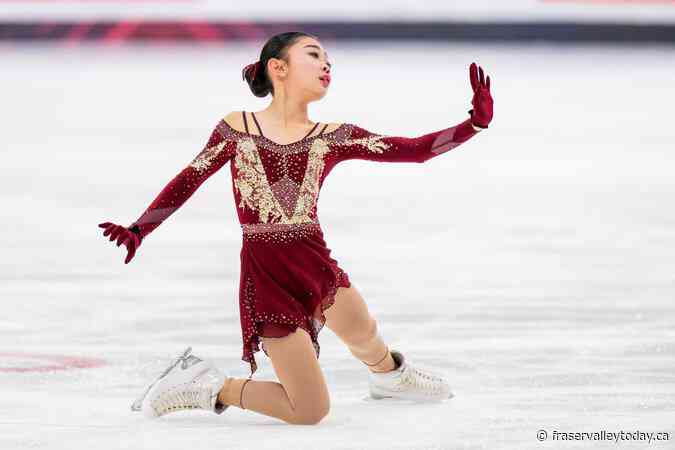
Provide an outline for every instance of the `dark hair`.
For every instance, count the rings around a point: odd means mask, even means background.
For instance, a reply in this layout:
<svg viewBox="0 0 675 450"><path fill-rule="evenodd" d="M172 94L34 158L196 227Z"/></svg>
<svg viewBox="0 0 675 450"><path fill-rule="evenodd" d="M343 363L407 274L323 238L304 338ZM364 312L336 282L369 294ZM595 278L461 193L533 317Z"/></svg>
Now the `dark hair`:
<svg viewBox="0 0 675 450"><path fill-rule="evenodd" d="M261 51L257 69L253 63L246 66L243 70L243 77L247 82L253 94L258 97L264 97L270 93L274 94L273 86L266 69L267 63L270 58L282 59L287 61L287 49L295 43L299 39L306 36L314 38L318 40L316 36L306 33L297 31L295 32L287 32L278 34L272 37L266 42Z"/></svg>

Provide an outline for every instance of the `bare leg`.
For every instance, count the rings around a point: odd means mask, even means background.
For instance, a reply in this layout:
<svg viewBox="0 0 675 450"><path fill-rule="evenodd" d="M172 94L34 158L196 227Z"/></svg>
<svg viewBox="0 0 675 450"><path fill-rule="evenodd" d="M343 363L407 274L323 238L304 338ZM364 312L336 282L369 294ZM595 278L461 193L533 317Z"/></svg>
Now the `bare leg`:
<svg viewBox="0 0 675 450"><path fill-rule="evenodd" d="M326 326L332 330L348 347L351 353L358 359L368 366L372 372L385 372L393 370L396 366L387 346L378 332L377 323L370 313L364 300L353 284L348 288L342 287L338 288L334 304L325 311L326 321Z"/></svg>
<svg viewBox="0 0 675 450"><path fill-rule="evenodd" d="M269 381L260 381L245 379L233 379L223 387L218 397L222 403L238 407L281 419L291 424L316 424L328 414L330 406L329 394L323 373L317 359L309 334L300 327L295 332L280 338L262 338L280 383Z"/></svg>

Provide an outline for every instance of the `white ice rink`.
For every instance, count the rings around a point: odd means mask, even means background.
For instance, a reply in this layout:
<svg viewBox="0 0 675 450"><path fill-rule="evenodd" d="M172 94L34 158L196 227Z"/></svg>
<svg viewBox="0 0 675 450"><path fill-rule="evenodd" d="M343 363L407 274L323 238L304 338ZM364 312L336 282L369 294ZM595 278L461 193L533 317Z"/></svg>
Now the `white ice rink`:
<svg viewBox="0 0 675 450"><path fill-rule="evenodd" d="M320 334L321 361L331 393L331 413L317 426L290 426L277 419L232 407L222 415L188 411L151 422L129 408L136 396L187 344L234 376L247 377L250 369L242 359L237 297L241 235L233 202L228 165L204 183L188 202L149 236L130 265L123 264L125 250L108 241L97 224L106 221L128 224L137 218L165 185L199 152L217 121L229 110L262 110L272 98L256 99L241 78L241 67L258 59L261 44L201 47L0 47L1 136L0 195L1 204L0 449L518 449L675 448L675 128L672 123L675 94L675 48L667 47L486 46L396 43L363 46L325 41L333 66L333 84L324 100L310 105L310 119L322 122L351 122L378 133L413 137L461 122L471 107L468 65L475 60L491 76L495 113L490 129L450 152L421 165L349 161L338 165L325 182L318 205L327 245L366 300L386 342L417 364L447 373L456 397L433 405L368 400L367 370L326 326ZM551 441L553 432L670 432L668 442ZM260 351L255 380L276 380L270 360ZM60 369L72 364L51 358L93 359L92 367ZM538 429L549 433L546 442L537 441Z"/></svg>

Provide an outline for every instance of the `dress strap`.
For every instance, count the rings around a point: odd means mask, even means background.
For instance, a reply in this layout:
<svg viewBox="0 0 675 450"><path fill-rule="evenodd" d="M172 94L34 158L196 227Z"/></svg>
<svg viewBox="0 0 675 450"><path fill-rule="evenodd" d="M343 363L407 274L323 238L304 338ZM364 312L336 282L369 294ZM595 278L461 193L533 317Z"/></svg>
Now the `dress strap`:
<svg viewBox="0 0 675 450"><path fill-rule="evenodd" d="M258 128L260 135L264 137L260 126L254 113L252 111L251 114L254 120L256 125Z"/></svg>
<svg viewBox="0 0 675 450"><path fill-rule="evenodd" d="M324 126L319 133L318 136L322 135L325 130L328 126L330 124L325 124Z"/></svg>
<svg viewBox="0 0 675 450"><path fill-rule="evenodd" d="M250 134L249 131L245 111L242 110L243 121L245 126L246 134Z"/></svg>
<svg viewBox="0 0 675 450"><path fill-rule="evenodd" d="M260 126L254 113L252 111L251 114L255 123L258 128L260 135L264 137L262 130ZM314 126L303 138L303 140L305 139L312 134L317 127L320 123L317 122ZM322 131L323 132L328 124L326 124L326 125ZM247 133L248 131L248 126L247 128Z"/></svg>
<svg viewBox="0 0 675 450"><path fill-rule="evenodd" d="M303 141L305 139L312 134L319 124L318 121L311 130L303 137Z"/></svg>

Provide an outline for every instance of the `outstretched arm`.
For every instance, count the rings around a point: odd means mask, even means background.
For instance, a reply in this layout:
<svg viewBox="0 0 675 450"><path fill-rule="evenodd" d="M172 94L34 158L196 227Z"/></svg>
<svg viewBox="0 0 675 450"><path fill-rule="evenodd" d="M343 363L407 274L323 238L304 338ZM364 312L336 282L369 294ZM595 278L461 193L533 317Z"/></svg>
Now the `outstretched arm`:
<svg viewBox="0 0 675 450"><path fill-rule="evenodd" d="M192 161L175 176L163 189L146 209L141 216L128 227L131 231L136 233L141 240L150 233L179 208L190 198L203 182L216 172L228 161L233 157L236 145L234 140L225 138L222 131L222 121L219 121L202 150L194 157Z"/></svg>
<svg viewBox="0 0 675 450"><path fill-rule="evenodd" d="M347 134L344 139L338 140L335 143L337 160L354 159L360 159L387 162L416 162L421 163L446 152L460 145L476 135L479 131L488 127L493 115L493 101L490 91L490 77L484 78L483 68L477 67L474 62L469 69L469 77L473 93L472 104L474 108L469 111L470 117L462 122L453 126L417 137L387 136L372 132L353 124L347 124Z"/></svg>
<svg viewBox="0 0 675 450"><path fill-rule="evenodd" d="M134 256L144 237L154 230L186 201L198 188L203 182L216 172L229 160L233 157L236 150L236 142L223 131L223 121L221 120L212 132L206 144L196 157L169 182L139 218L128 227L109 222L101 222L98 226L105 229L102 235L109 236L110 241L117 240L117 246L124 244L127 249L127 255L124 262L128 264Z"/></svg>
<svg viewBox="0 0 675 450"><path fill-rule="evenodd" d="M421 163L450 150L465 142L479 132L471 123L471 119L468 119L454 126L417 137L390 136L377 134L353 124L348 124L350 133L347 139L336 142L332 145L336 148L336 155L339 160L358 159L385 162L414 162Z"/></svg>

